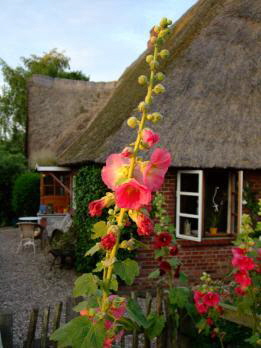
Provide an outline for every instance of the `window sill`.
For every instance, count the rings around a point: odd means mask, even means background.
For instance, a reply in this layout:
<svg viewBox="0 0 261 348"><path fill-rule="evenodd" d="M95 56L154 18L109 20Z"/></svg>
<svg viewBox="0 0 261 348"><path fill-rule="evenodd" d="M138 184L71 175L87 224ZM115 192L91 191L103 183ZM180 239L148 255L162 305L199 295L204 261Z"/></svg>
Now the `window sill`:
<svg viewBox="0 0 261 348"><path fill-rule="evenodd" d="M182 246L183 247L192 247L196 246L198 247L203 246L207 246L207 245L211 246L215 246L220 245L220 246L231 245L235 238L235 236L212 236L207 237L204 237L201 242L187 240L181 239L177 239L178 244Z"/></svg>

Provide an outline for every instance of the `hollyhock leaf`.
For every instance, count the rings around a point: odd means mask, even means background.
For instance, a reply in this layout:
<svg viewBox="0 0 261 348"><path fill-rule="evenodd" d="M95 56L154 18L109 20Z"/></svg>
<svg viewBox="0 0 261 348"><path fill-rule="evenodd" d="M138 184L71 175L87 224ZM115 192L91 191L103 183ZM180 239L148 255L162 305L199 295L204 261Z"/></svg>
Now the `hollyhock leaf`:
<svg viewBox="0 0 261 348"><path fill-rule="evenodd" d="M77 348L81 347L81 345L84 339L87 335L90 329L92 324L88 318L83 316L81 316L73 319L55 331L54 331L50 337L51 341L59 341L58 346L62 348L64 347L68 347L69 346L73 348Z"/></svg>
<svg viewBox="0 0 261 348"><path fill-rule="evenodd" d="M95 254L95 253L101 249L100 247L100 243L96 243L95 245L86 252L84 256L86 257L87 256L91 256Z"/></svg>
<svg viewBox="0 0 261 348"><path fill-rule="evenodd" d="M125 259L124 261L118 261L115 263L114 270L117 275L123 280L125 281L127 285L131 285L133 282L135 278L135 277L139 275L139 266L137 262L133 260L129 259Z"/></svg>
<svg viewBox="0 0 261 348"><path fill-rule="evenodd" d="M170 303L179 307L180 308L185 308L187 304L190 292L188 288L182 287L178 287L180 288L175 288L171 289L169 293L169 297Z"/></svg>
<svg viewBox="0 0 261 348"><path fill-rule="evenodd" d="M111 280L110 283L110 287L108 287L112 290L117 291L118 289L118 283L117 279L115 275L113 275Z"/></svg>
<svg viewBox="0 0 261 348"><path fill-rule="evenodd" d="M98 262L96 265L96 267L93 271L92 269L92 272L101 272L103 270L104 266L102 262Z"/></svg>
<svg viewBox="0 0 261 348"><path fill-rule="evenodd" d="M164 247L163 248L156 250L155 251L155 258L160 258L158 257L166 256L168 252L168 249Z"/></svg>
<svg viewBox="0 0 261 348"><path fill-rule="evenodd" d="M127 311L129 318L139 325L140 327L147 328L151 325L150 324L144 315L140 306L137 302L132 299L129 299L128 302L127 307Z"/></svg>
<svg viewBox="0 0 261 348"><path fill-rule="evenodd" d="M80 348L101 348L103 347L103 343L106 335L106 329L105 331L104 321L98 321L98 322L92 325Z"/></svg>
<svg viewBox="0 0 261 348"><path fill-rule="evenodd" d="M179 259L175 258L172 258L168 261L173 268L176 269L180 264L181 263Z"/></svg>
<svg viewBox="0 0 261 348"><path fill-rule="evenodd" d="M149 279L154 279L159 277L160 275L160 270L158 269L154 270L156 271L151 272L148 276Z"/></svg>
<svg viewBox="0 0 261 348"><path fill-rule="evenodd" d="M87 300L82 301L75 306L73 307L73 311L78 312L79 312L88 308L94 308L98 307L97 297L95 296L89 296Z"/></svg>
<svg viewBox="0 0 261 348"><path fill-rule="evenodd" d="M133 238L134 243L134 247L137 248L149 249L149 246L146 244L141 242L136 239Z"/></svg>
<svg viewBox="0 0 261 348"><path fill-rule="evenodd" d="M186 274L184 272L180 272L179 277L179 281L183 284L187 284L188 282L188 278Z"/></svg>
<svg viewBox="0 0 261 348"><path fill-rule="evenodd" d="M151 313L147 318L147 319L149 322L150 326L146 330L145 332L146 334L151 340L156 337L160 335L165 325L165 319L163 315L159 315L155 313Z"/></svg>
<svg viewBox="0 0 261 348"><path fill-rule="evenodd" d="M104 236L105 235L106 235L108 227L105 221L99 221L93 225L92 230L91 239L96 239Z"/></svg>
<svg viewBox="0 0 261 348"><path fill-rule="evenodd" d="M98 281L98 277L90 273L89 273L81 275L79 278L76 279L75 284L73 291L73 295L74 297L83 296L89 296L95 294L98 288L97 285Z"/></svg>

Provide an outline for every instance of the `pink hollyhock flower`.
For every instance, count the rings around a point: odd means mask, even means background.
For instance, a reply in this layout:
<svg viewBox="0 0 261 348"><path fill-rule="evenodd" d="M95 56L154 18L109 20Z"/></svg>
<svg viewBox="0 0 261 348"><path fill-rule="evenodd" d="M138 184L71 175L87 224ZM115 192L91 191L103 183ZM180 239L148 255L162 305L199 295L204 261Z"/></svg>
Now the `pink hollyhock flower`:
<svg viewBox="0 0 261 348"><path fill-rule="evenodd" d="M243 271L239 272L238 271L235 275L234 273L234 279L236 283L240 284L241 288L246 288L252 284L251 278L249 276L247 272L242 272Z"/></svg>
<svg viewBox="0 0 261 348"><path fill-rule="evenodd" d="M203 302L203 301L205 294L198 290L195 290L194 293L193 297L195 302Z"/></svg>
<svg viewBox="0 0 261 348"><path fill-rule="evenodd" d="M118 320L125 314L126 310L126 303L122 303L119 307L111 307L110 312L110 313L114 318Z"/></svg>
<svg viewBox="0 0 261 348"><path fill-rule="evenodd" d="M142 132L142 138L143 144L149 147L149 148L153 146L154 145L159 142L160 138L160 136L152 131L152 130L148 128L144 128Z"/></svg>
<svg viewBox="0 0 261 348"><path fill-rule="evenodd" d="M130 158L122 156L122 154L112 154L107 158L106 163L106 164L102 169L101 175L103 181L110 189L115 190L117 186L117 182L121 179L126 179L128 175L128 171L130 162Z"/></svg>
<svg viewBox="0 0 261 348"><path fill-rule="evenodd" d="M208 309L208 307L203 303L196 303L195 306L199 314L203 314L207 313Z"/></svg>
<svg viewBox="0 0 261 348"><path fill-rule="evenodd" d="M169 248L169 254L172 256L174 256L178 254L178 246L176 245L172 246Z"/></svg>
<svg viewBox="0 0 261 348"><path fill-rule="evenodd" d="M112 232L109 233L103 237L102 236L100 244L103 249L107 250L111 250L114 246L116 242L116 235Z"/></svg>
<svg viewBox="0 0 261 348"><path fill-rule="evenodd" d="M150 160L143 169L143 180L145 185L152 191L156 191L160 188L163 183L165 175L171 162L171 157L169 152L165 149L157 148L152 154Z"/></svg>
<svg viewBox="0 0 261 348"><path fill-rule="evenodd" d="M233 250L232 251L233 257L238 257L242 256L246 254L246 250L242 248L236 247L231 249Z"/></svg>
<svg viewBox="0 0 261 348"><path fill-rule="evenodd" d="M104 325L106 330L108 330L112 328L113 326L113 322L112 322L109 320L105 320L105 321Z"/></svg>
<svg viewBox="0 0 261 348"><path fill-rule="evenodd" d="M105 338L104 342L103 343L103 348L111 348L114 340L114 338Z"/></svg>
<svg viewBox="0 0 261 348"><path fill-rule="evenodd" d="M116 203L120 208L124 208L129 209L138 210L144 205L146 205L150 203L151 199L151 193L149 189L143 185L140 184L137 180L133 179L132 179L127 182L119 186L116 190Z"/></svg>
<svg viewBox="0 0 261 348"><path fill-rule="evenodd" d="M252 258L249 257L244 255L240 256L233 257L232 261L232 265L240 270L240 271L245 272L251 270L253 270L255 267L256 266Z"/></svg>
<svg viewBox="0 0 261 348"><path fill-rule="evenodd" d="M205 294L204 299L205 300L203 300L206 305L210 307L215 307L219 304L220 298L218 294L213 292L209 292Z"/></svg>
<svg viewBox="0 0 261 348"><path fill-rule="evenodd" d="M244 296L246 293L246 292L245 288L237 287L234 289L236 295L240 296Z"/></svg>
<svg viewBox="0 0 261 348"><path fill-rule="evenodd" d="M169 246L172 240L172 236L167 232L162 232L162 233L155 235L154 242L154 247L155 249L159 249L166 246Z"/></svg>
<svg viewBox="0 0 261 348"><path fill-rule="evenodd" d="M138 228L137 233L142 236L142 235L147 236L151 235L153 233L154 229L154 225L152 221L149 217L144 214L138 214L137 220L136 223Z"/></svg>

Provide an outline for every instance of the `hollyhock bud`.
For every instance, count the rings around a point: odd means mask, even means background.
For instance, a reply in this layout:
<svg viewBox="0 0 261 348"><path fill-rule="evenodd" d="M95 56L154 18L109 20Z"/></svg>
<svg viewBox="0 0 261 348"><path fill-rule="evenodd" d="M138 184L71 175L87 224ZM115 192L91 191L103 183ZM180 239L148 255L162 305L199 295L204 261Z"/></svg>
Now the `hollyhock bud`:
<svg viewBox="0 0 261 348"><path fill-rule="evenodd" d="M147 114L147 117L146 115L147 120L152 121L153 117L153 115L151 114Z"/></svg>
<svg viewBox="0 0 261 348"><path fill-rule="evenodd" d="M154 230L154 225L151 219L144 214L140 214L139 216L138 214L137 225L138 228L137 233L141 236L148 236L152 234Z"/></svg>
<svg viewBox="0 0 261 348"><path fill-rule="evenodd" d="M153 55L149 55L147 56L146 57L146 61L149 65L153 59Z"/></svg>
<svg viewBox="0 0 261 348"><path fill-rule="evenodd" d="M125 147L121 153L122 157L128 158L132 156L133 152L133 148L131 147Z"/></svg>
<svg viewBox="0 0 261 348"><path fill-rule="evenodd" d="M144 144L150 148L151 147L157 143L158 143L160 139L159 135L153 132L152 130L148 128L144 128L142 132L142 140Z"/></svg>
<svg viewBox="0 0 261 348"><path fill-rule="evenodd" d="M163 17L160 22L160 26L164 28L168 25L168 19L165 17Z"/></svg>
<svg viewBox="0 0 261 348"><path fill-rule="evenodd" d="M101 240L100 244L103 249L107 250L111 250L114 246L116 242L116 235L112 232L109 233L105 236L101 238Z"/></svg>
<svg viewBox="0 0 261 348"><path fill-rule="evenodd" d="M153 59L150 63L151 64L149 64L151 69L154 70L158 68L159 66L159 62L158 61Z"/></svg>
<svg viewBox="0 0 261 348"><path fill-rule="evenodd" d="M123 208L129 209L138 210L144 205L146 205L150 203L151 199L151 191L145 186L140 184L137 180L133 179L132 179L127 182L118 186L115 193L116 195L116 203L118 207Z"/></svg>
<svg viewBox="0 0 261 348"><path fill-rule="evenodd" d="M162 72L158 72L155 76L155 78L159 81L160 81L164 80L165 76Z"/></svg>
<svg viewBox="0 0 261 348"><path fill-rule="evenodd" d="M172 256L174 256L178 254L178 249L177 245L175 245L169 248L169 254Z"/></svg>
<svg viewBox="0 0 261 348"><path fill-rule="evenodd" d="M136 117L132 116L133 117L128 118L127 123L130 128L134 128L138 125L138 121Z"/></svg>
<svg viewBox="0 0 261 348"><path fill-rule="evenodd" d="M164 49L160 51L159 56L163 59L170 57L169 56L169 51L166 49Z"/></svg>
<svg viewBox="0 0 261 348"><path fill-rule="evenodd" d="M162 233L155 235L154 242L154 247L155 249L159 249L166 246L169 246L172 240L172 236L167 232L162 232Z"/></svg>
<svg viewBox="0 0 261 348"><path fill-rule="evenodd" d="M162 84L158 84L154 87L153 91L157 94L160 94L165 92L165 88Z"/></svg>
<svg viewBox="0 0 261 348"><path fill-rule="evenodd" d="M153 114L152 112L152 122L155 123L160 122L158 121L162 120L163 116L159 113L158 112L154 112Z"/></svg>
<svg viewBox="0 0 261 348"><path fill-rule="evenodd" d="M89 203L88 208L90 216L94 217L95 216L101 216L103 208L107 208L114 204L114 194L109 192L105 196L98 200L93 201Z"/></svg>
<svg viewBox="0 0 261 348"><path fill-rule="evenodd" d="M138 78L138 83L141 85L146 85L148 81L147 76L143 75L140 75Z"/></svg>
<svg viewBox="0 0 261 348"><path fill-rule="evenodd" d="M140 102L138 106L138 110L141 112L145 111L146 109L147 111L148 105L144 102Z"/></svg>

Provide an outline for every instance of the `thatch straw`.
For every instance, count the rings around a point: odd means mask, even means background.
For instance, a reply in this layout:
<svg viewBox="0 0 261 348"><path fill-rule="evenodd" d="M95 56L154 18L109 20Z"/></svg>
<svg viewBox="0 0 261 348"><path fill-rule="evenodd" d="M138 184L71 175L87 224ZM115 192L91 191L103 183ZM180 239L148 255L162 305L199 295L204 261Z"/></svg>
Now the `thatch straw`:
<svg viewBox="0 0 261 348"><path fill-rule="evenodd" d="M261 168L261 129L260 125L261 103L261 62L260 58L261 46L261 0L201 0L186 13L175 25L170 38L166 45L170 52L170 58L163 68L167 77L164 82L167 92L161 96L155 98L155 109L165 114L165 119L157 128L162 137L161 144L171 150L173 160L171 165L179 167L206 167ZM59 160L61 164L78 164L88 161L103 162L109 153L120 151L125 144L133 140L133 131L129 130L124 122L144 95L144 88L137 86L137 77L146 71L145 52L125 72L120 79L114 93L100 113L91 122L84 132Z"/></svg>

